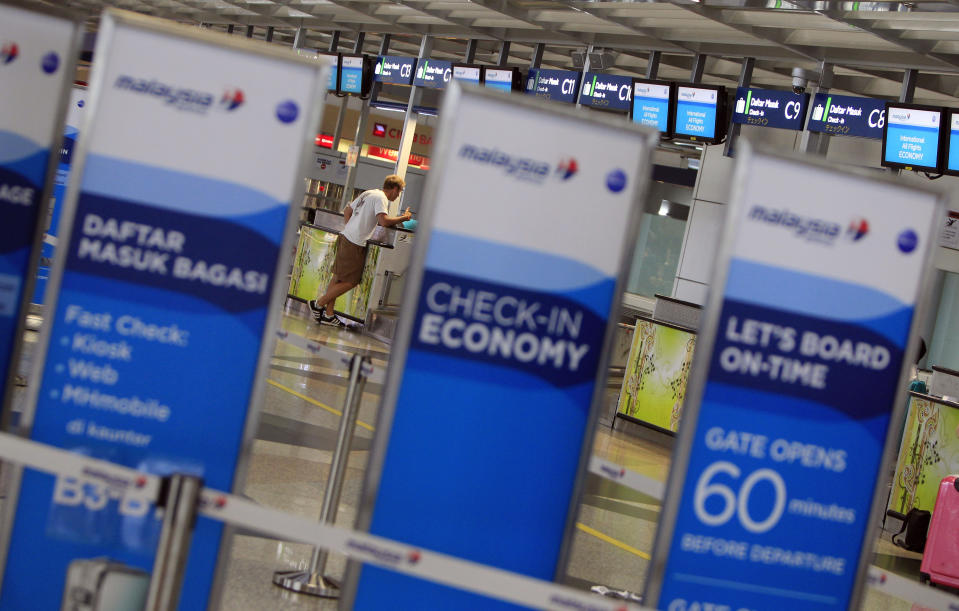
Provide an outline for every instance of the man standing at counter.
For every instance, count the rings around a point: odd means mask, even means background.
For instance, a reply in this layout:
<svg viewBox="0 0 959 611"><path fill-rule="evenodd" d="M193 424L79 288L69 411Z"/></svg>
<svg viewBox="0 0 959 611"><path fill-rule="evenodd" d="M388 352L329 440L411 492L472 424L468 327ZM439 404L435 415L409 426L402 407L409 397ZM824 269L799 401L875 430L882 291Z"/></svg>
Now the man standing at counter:
<svg viewBox="0 0 959 611"><path fill-rule="evenodd" d="M346 223L344 229L337 238L332 280L324 293L308 303L315 320L321 323L339 327L345 326L334 314L334 303L337 298L359 284L361 279L366 257L366 244L377 224L388 228L410 219L412 215L408 207L402 215L394 217L388 216L388 204L399 196L405 187L405 180L397 175L390 175L385 178L382 189L367 190L362 193L347 206L343 212Z"/></svg>

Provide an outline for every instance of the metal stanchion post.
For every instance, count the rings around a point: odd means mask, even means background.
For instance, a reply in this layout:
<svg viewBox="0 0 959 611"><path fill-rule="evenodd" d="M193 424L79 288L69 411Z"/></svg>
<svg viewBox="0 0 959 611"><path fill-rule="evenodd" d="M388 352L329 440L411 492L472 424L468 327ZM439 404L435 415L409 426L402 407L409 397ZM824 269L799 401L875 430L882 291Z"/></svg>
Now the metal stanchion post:
<svg viewBox="0 0 959 611"><path fill-rule="evenodd" d="M338 509L340 496L366 378L363 368L367 358L354 355L350 362L350 374L348 387L338 431L337 442L330 468L330 473L325 490L319 522L326 524L334 524ZM319 547L314 547L308 571L278 571L274 573L273 584L293 591L328 598L338 598L340 591L339 584L325 575L328 551Z"/></svg>
<svg viewBox="0 0 959 611"><path fill-rule="evenodd" d="M193 529L195 525L199 498L203 480L194 476L176 474L165 479L159 501L165 509L161 533L149 587L145 611L173 611L177 609Z"/></svg>

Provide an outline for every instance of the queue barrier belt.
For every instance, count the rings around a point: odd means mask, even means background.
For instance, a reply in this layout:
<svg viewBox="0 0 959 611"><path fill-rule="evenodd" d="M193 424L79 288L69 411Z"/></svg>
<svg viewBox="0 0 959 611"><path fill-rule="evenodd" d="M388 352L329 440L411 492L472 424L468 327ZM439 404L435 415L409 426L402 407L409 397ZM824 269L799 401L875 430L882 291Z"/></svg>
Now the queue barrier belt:
<svg viewBox="0 0 959 611"><path fill-rule="evenodd" d="M305 518L261 506L249 500L205 487L200 494L198 514L282 540L312 544L366 563L493 598L540 609L588 611L639 611L646 608L578 590L373 535L315 522ZM0 459L61 477L73 478L112 489L121 497L156 502L161 486L161 477L25 439L8 433L0 433ZM924 610L959 611L959 598L874 566L868 568L868 586L879 592L910 602ZM661 499L663 484L617 465L594 457L590 463L590 471L654 497Z"/></svg>
<svg viewBox="0 0 959 611"><path fill-rule="evenodd" d="M318 358L326 360L337 365L348 365L354 354L346 351L337 350L324 344L286 330L276 330L277 339L309 353ZM369 383L383 384L385 377L385 369L381 367L376 367L369 363L365 363L363 367L363 373Z"/></svg>

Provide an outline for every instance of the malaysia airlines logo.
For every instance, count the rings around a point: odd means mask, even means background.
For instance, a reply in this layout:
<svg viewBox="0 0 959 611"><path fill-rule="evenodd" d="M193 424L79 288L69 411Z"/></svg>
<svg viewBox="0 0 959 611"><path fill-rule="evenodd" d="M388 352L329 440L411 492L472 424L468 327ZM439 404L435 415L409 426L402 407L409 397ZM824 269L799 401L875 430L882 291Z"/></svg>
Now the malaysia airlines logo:
<svg viewBox="0 0 959 611"><path fill-rule="evenodd" d="M869 230L869 225L867 220L863 218L857 218L852 220L849 226L848 226L846 234L853 241L858 241L864 237L865 237Z"/></svg>
<svg viewBox="0 0 959 611"><path fill-rule="evenodd" d="M238 88L235 88L226 90L220 100L220 106L227 111L232 111L236 109L244 103L245 99L243 91Z"/></svg>
<svg viewBox="0 0 959 611"><path fill-rule="evenodd" d="M0 64L4 65L9 64L15 60L19 54L19 48L17 44L13 42L8 42L0 46Z"/></svg>
<svg viewBox="0 0 959 611"><path fill-rule="evenodd" d="M577 161L573 158L562 159L556 169L556 174L563 180L569 180L578 170L578 166Z"/></svg>

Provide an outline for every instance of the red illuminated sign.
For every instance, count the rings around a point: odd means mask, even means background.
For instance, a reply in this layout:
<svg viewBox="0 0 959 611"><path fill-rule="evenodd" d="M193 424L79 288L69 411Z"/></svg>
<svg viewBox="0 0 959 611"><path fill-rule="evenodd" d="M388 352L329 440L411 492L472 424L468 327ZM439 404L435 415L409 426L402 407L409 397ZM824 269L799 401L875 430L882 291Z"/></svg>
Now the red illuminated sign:
<svg viewBox="0 0 959 611"><path fill-rule="evenodd" d="M372 132L373 136L380 137L386 137L387 133L387 125L380 123L374 123Z"/></svg>
<svg viewBox="0 0 959 611"><path fill-rule="evenodd" d="M323 134L317 134L315 138L315 145L319 147L333 149L333 137Z"/></svg>

